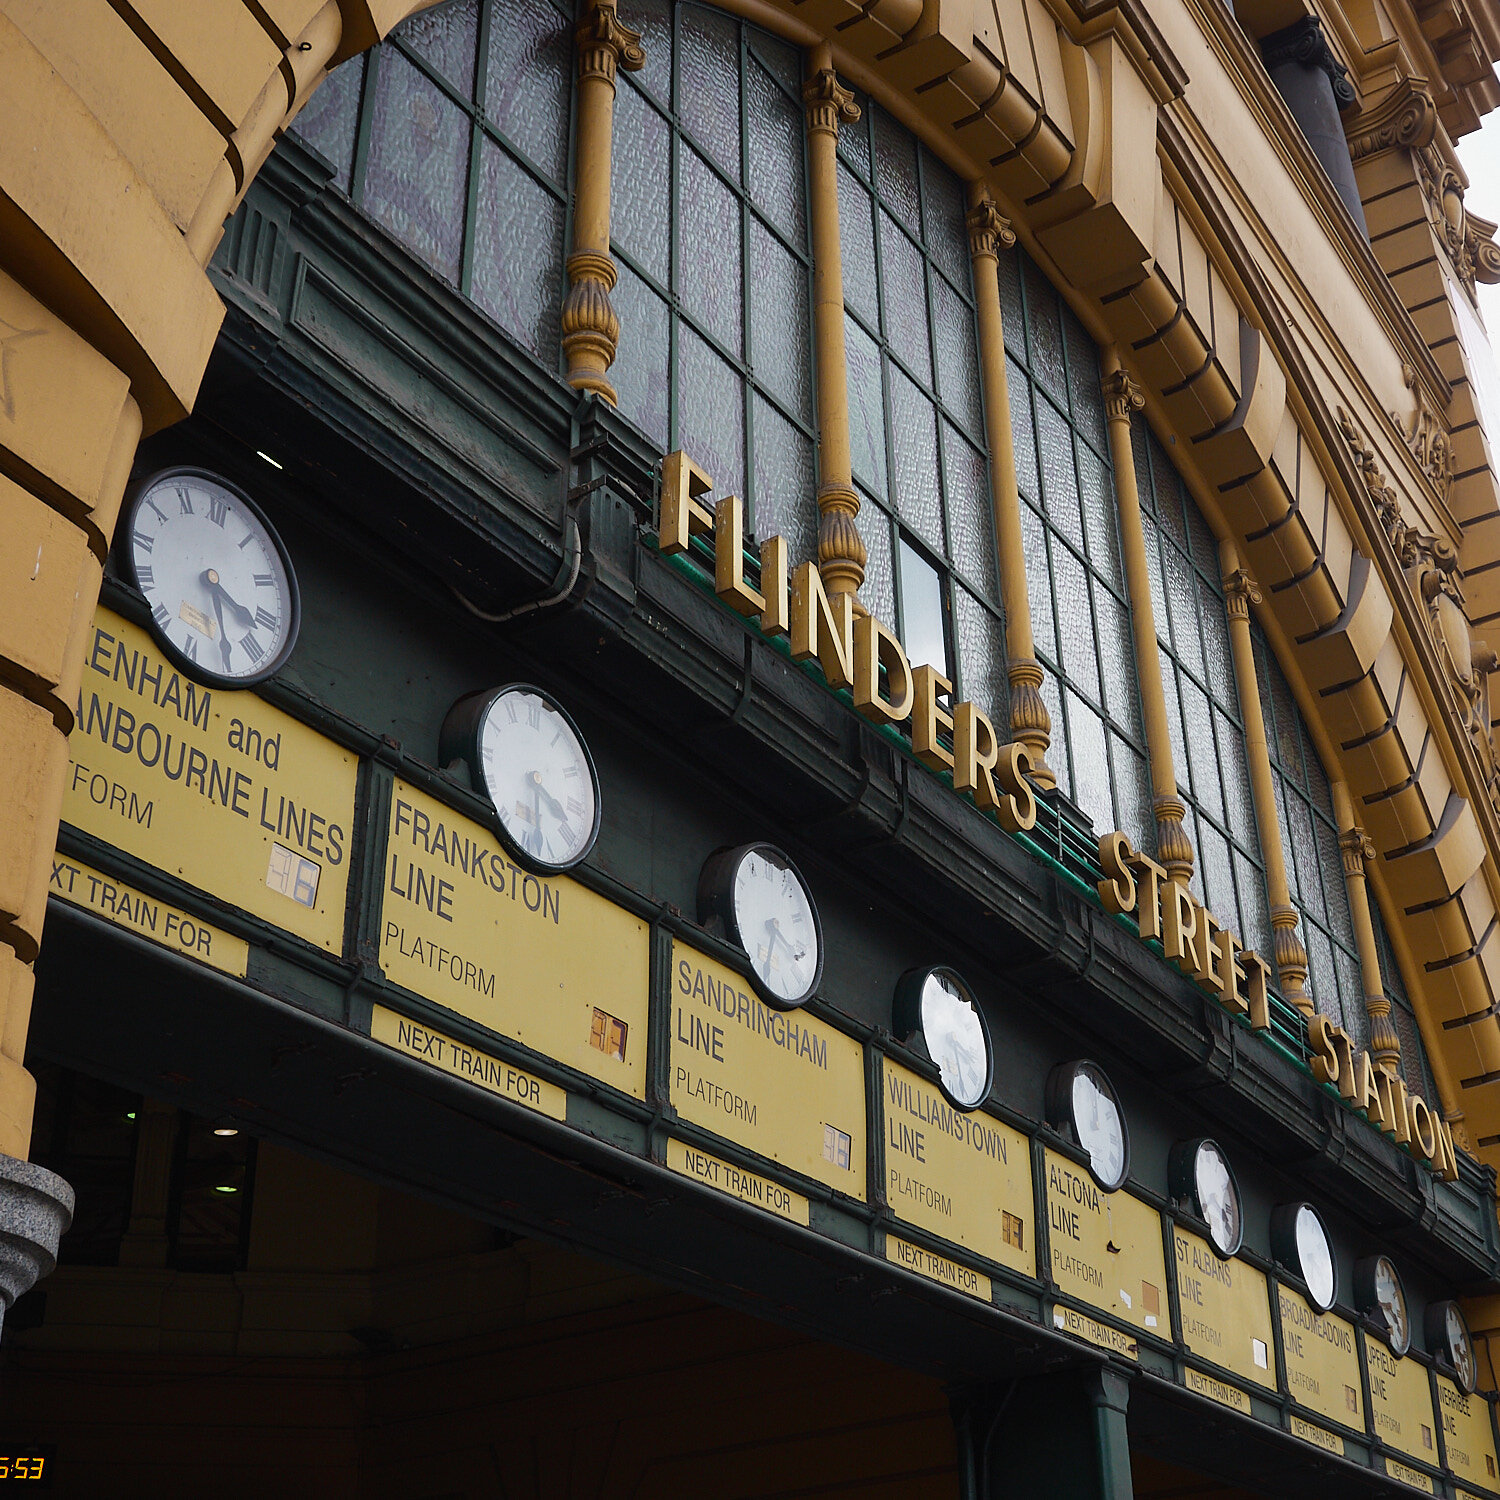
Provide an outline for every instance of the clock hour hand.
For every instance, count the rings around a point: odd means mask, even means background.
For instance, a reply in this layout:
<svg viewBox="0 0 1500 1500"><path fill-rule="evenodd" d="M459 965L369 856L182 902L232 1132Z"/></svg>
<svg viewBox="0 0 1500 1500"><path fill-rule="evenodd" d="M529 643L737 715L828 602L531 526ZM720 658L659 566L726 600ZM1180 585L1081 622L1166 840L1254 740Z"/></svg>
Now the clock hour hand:
<svg viewBox="0 0 1500 1500"><path fill-rule="evenodd" d="M213 595L214 605L219 633L221 655L226 674L231 670L230 661L232 649L224 623L223 610L220 595L216 590Z"/></svg>
<svg viewBox="0 0 1500 1500"><path fill-rule="evenodd" d="M553 816L561 822L566 822L566 810L550 793L541 783L539 771L531 773L534 786L541 799L545 800Z"/></svg>
<svg viewBox="0 0 1500 1500"><path fill-rule="evenodd" d="M217 610L222 599L248 626L254 624L254 616L249 610L232 598L220 583L217 571L213 569L207 569L202 575L202 580L213 592ZM220 625L223 630L222 612L220 608Z"/></svg>

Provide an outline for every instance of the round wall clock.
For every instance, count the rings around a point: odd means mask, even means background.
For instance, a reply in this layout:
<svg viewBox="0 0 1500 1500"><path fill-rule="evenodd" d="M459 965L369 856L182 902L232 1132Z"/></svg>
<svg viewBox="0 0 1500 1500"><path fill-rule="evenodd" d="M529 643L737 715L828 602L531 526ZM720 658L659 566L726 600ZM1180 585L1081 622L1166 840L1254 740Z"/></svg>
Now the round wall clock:
<svg viewBox="0 0 1500 1500"><path fill-rule="evenodd" d="M986 1020L965 981L950 968L939 966L911 971L898 980L893 1016L895 1032L904 1041L920 1033L930 1057L939 1070L939 1087L950 1104L963 1111L973 1110L988 1096L993 1080L993 1053Z"/></svg>
<svg viewBox="0 0 1500 1500"><path fill-rule="evenodd" d="M1477 1379L1477 1364L1466 1320L1456 1301L1446 1300L1428 1305L1425 1317L1425 1328L1428 1347L1440 1364L1450 1371L1461 1390L1467 1394L1474 1391Z"/></svg>
<svg viewBox="0 0 1500 1500"><path fill-rule="evenodd" d="M1174 1146L1169 1161L1169 1174L1173 1196L1188 1202L1207 1226L1210 1244L1221 1258L1230 1258L1239 1250L1243 1237L1243 1209L1237 1182L1227 1157L1215 1141L1207 1137Z"/></svg>
<svg viewBox="0 0 1500 1500"><path fill-rule="evenodd" d="M1357 1306L1376 1328L1398 1359L1409 1350L1411 1337L1411 1321L1403 1285L1397 1268L1390 1257L1384 1254L1360 1260L1355 1267L1355 1293Z"/></svg>
<svg viewBox="0 0 1500 1500"><path fill-rule="evenodd" d="M1089 1170L1102 1190L1113 1192L1123 1184L1129 1169L1129 1137L1125 1118L1116 1093L1102 1069L1090 1061L1081 1060L1055 1068L1048 1081L1047 1098L1048 1116L1054 1126L1068 1133L1089 1156Z"/></svg>
<svg viewBox="0 0 1500 1500"><path fill-rule="evenodd" d="M597 772L585 741L569 715L545 691L528 683L514 683L463 698L450 712L441 735L440 758L444 764L459 756L468 762L475 788L487 794L495 808L500 836L508 851L529 868L555 874L578 865L592 849L598 834L602 809Z"/></svg>
<svg viewBox="0 0 1500 1500"><path fill-rule="evenodd" d="M820 920L804 880L789 858L771 844L755 843L715 852L704 865L699 884L699 916L704 925L719 923L728 939L743 949L750 961L752 983L762 998L775 1007L790 1009L804 1004L816 991L822 976L823 948Z"/></svg>
<svg viewBox="0 0 1500 1500"><path fill-rule="evenodd" d="M123 554L127 574L151 607L151 630L164 653L196 678L225 687L245 687L265 680L280 670L294 646L300 622L300 601L292 563L279 537L254 502L238 487L202 469L178 468L155 474L138 487L127 514Z"/></svg>
<svg viewBox="0 0 1500 1500"><path fill-rule="evenodd" d="M1271 1221L1271 1244L1275 1258L1302 1279L1307 1291L1308 1299L1317 1312L1326 1312L1335 1304L1337 1289L1336 1263L1328 1230L1316 1208L1307 1202L1280 1206L1273 1210Z"/></svg>

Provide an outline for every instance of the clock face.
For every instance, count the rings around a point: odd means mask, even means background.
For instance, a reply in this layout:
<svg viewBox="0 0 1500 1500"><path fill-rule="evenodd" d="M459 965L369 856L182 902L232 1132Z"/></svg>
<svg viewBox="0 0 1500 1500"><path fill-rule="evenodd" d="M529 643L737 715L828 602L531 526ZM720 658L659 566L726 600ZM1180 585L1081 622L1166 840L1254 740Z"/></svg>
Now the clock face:
<svg viewBox="0 0 1500 1500"><path fill-rule="evenodd" d="M284 663L294 644L299 621L299 600L293 573L280 540L252 502L239 489L204 471L181 469L153 476L139 492L131 508L125 545L127 570L151 608L153 633L165 652L196 677L225 685L242 686L266 680Z"/></svg>
<svg viewBox="0 0 1500 1500"><path fill-rule="evenodd" d="M1411 1332L1409 1313L1399 1273L1389 1257L1382 1255L1376 1261L1374 1269L1373 1289L1376 1306L1385 1327L1387 1340L1394 1354L1401 1356L1409 1349Z"/></svg>
<svg viewBox="0 0 1500 1500"><path fill-rule="evenodd" d="M1447 1356L1454 1370L1459 1385L1466 1393L1474 1390L1476 1372L1472 1346L1466 1323L1457 1305L1449 1301L1445 1309L1444 1320L1444 1335Z"/></svg>
<svg viewBox="0 0 1500 1500"><path fill-rule="evenodd" d="M1125 1179L1128 1160L1127 1137L1123 1114L1113 1090L1103 1072L1093 1064L1085 1062L1077 1065L1071 1084L1071 1108L1074 1127L1079 1143L1089 1155L1091 1171L1104 1191L1115 1191Z"/></svg>
<svg viewBox="0 0 1500 1500"><path fill-rule="evenodd" d="M1210 1241L1219 1254L1226 1257L1233 1255L1239 1248L1243 1232L1241 1201L1232 1170L1221 1149L1212 1140L1204 1140L1196 1148L1193 1165L1194 1194L1200 1214L1208 1226Z"/></svg>
<svg viewBox="0 0 1500 1500"><path fill-rule="evenodd" d="M920 1001L921 1030L931 1059L937 1065L943 1090L960 1109L973 1109L988 1095L992 1070L989 1039L976 1002L956 974L940 968L929 971L923 980Z"/></svg>
<svg viewBox="0 0 1500 1500"><path fill-rule="evenodd" d="M547 871L562 871L579 863L593 847L600 823L600 802L594 765L581 737L568 715L539 690L523 683L503 688L492 697L479 722L477 747L480 774L498 814L502 834L514 852L532 866Z"/></svg>
<svg viewBox="0 0 1500 1500"><path fill-rule="evenodd" d="M753 845L744 850L733 870L730 896L734 928L747 955L759 989L771 1003L791 1007L804 1003L814 992L822 973L821 933L809 893L800 876L787 857L769 845Z"/></svg>
<svg viewBox="0 0 1500 1500"><path fill-rule="evenodd" d="M1321 1312L1330 1309L1335 1301L1336 1285L1334 1256L1320 1216L1309 1204L1302 1204L1297 1210L1295 1221L1295 1243L1298 1266L1314 1307Z"/></svg>

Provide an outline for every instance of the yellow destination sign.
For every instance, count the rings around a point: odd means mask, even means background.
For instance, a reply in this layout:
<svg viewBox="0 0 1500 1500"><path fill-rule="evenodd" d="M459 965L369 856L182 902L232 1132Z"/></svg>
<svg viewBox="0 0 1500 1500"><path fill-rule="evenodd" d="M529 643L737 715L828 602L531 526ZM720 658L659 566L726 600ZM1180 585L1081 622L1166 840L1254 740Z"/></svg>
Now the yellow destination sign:
<svg viewBox="0 0 1500 1500"><path fill-rule="evenodd" d="M1434 1482L1431 1477L1388 1456L1384 1460L1388 1475L1402 1483L1427 1494L1435 1494Z"/></svg>
<svg viewBox="0 0 1500 1500"><path fill-rule="evenodd" d="M1442 1427L1447 1468L1466 1485L1490 1493L1500 1493L1500 1479L1497 1475L1497 1459L1490 1403L1480 1394L1465 1395L1449 1378L1439 1374L1436 1379L1439 1411Z"/></svg>
<svg viewBox="0 0 1500 1500"><path fill-rule="evenodd" d="M804 1011L772 1011L754 995L746 978L682 942L673 940L670 1031L670 1101L682 1118L855 1198L866 1195L866 1163L864 1063L861 1044Z"/></svg>
<svg viewBox="0 0 1500 1500"><path fill-rule="evenodd" d="M1373 1336L1362 1339L1369 1376L1371 1412L1374 1434L1388 1445L1410 1456L1434 1465L1438 1462L1435 1434L1435 1423L1427 1368L1412 1358L1395 1358L1384 1344Z"/></svg>
<svg viewBox="0 0 1500 1500"><path fill-rule="evenodd" d="M1051 1269L1053 1279L1064 1292L1170 1341L1165 1267L1160 1218L1156 1210L1123 1190L1104 1194L1085 1168L1048 1149L1045 1158Z"/></svg>
<svg viewBox="0 0 1500 1500"><path fill-rule="evenodd" d="M122 881L103 874L83 862L53 854L50 893L170 949L232 975L244 977L247 970L248 946L244 941L175 906L151 897Z"/></svg>
<svg viewBox="0 0 1500 1500"><path fill-rule="evenodd" d="M670 1170L691 1178L732 1197L805 1227L809 1224L810 1212L808 1199L771 1180L697 1149L675 1138L669 1138L667 1145L667 1164Z"/></svg>
<svg viewBox="0 0 1500 1500"><path fill-rule="evenodd" d="M508 860L491 832L398 779L392 793L383 879L380 962L388 979L480 1025L639 1098L644 1097L649 964L647 923L565 876L536 877Z"/></svg>
<svg viewBox="0 0 1500 1500"><path fill-rule="evenodd" d="M416 1058L438 1070L460 1078L559 1121L565 1120L567 1096L563 1089L419 1023L410 1020L380 1005L373 1006L371 1038Z"/></svg>
<svg viewBox="0 0 1500 1500"><path fill-rule="evenodd" d="M1343 1457L1345 1453L1344 1439L1340 1435L1326 1430L1293 1413L1289 1414L1290 1429L1294 1436L1339 1457Z"/></svg>
<svg viewBox="0 0 1500 1500"><path fill-rule="evenodd" d="M1183 1341L1191 1352L1261 1386L1275 1388L1272 1332L1267 1285L1263 1274L1240 1260L1219 1258L1203 1238L1176 1226L1173 1233Z"/></svg>
<svg viewBox="0 0 1500 1500"><path fill-rule="evenodd" d="M992 1283L990 1277L889 1234L885 1242L886 1259L920 1275L985 1302L992 1301Z"/></svg>
<svg viewBox="0 0 1500 1500"><path fill-rule="evenodd" d="M1295 1402L1345 1426L1363 1430L1365 1422L1354 1327L1340 1317L1318 1314L1299 1293L1283 1285L1279 1289L1279 1309L1289 1394Z"/></svg>
<svg viewBox="0 0 1500 1500"><path fill-rule="evenodd" d="M1217 1377L1188 1367L1184 1371L1184 1382L1187 1389L1204 1396L1223 1406L1248 1415L1252 1408L1249 1396L1237 1387Z"/></svg>
<svg viewBox="0 0 1500 1500"><path fill-rule="evenodd" d="M1133 1360L1139 1360L1138 1342L1128 1334L1097 1321L1071 1308L1058 1304L1053 1309L1054 1327L1097 1346Z"/></svg>
<svg viewBox="0 0 1500 1500"><path fill-rule="evenodd" d="M882 1060L882 1099L887 1199L898 1218L1033 1277L1035 1273L1034 1199L1029 1144L1023 1135L983 1112L964 1113L951 1108L935 1085L887 1058Z"/></svg>
<svg viewBox="0 0 1500 1500"><path fill-rule="evenodd" d="M64 821L280 928L337 953L342 945L356 774L355 757L250 692L204 688L168 663L145 632L101 606L89 635L62 809Z"/></svg>

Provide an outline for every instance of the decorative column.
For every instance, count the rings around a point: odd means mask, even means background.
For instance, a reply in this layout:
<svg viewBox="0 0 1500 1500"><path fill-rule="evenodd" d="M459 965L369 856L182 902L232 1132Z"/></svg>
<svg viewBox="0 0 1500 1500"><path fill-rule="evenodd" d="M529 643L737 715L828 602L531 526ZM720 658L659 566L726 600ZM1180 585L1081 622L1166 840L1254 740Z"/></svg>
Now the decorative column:
<svg viewBox="0 0 1500 1500"><path fill-rule="evenodd" d="M816 398L820 456L818 564L830 597L848 593L858 613L866 612L856 596L864 577L867 554L856 523L860 502L852 481L837 178L837 140L840 123L854 123L861 117L851 91L840 85L832 65L831 45L823 42L810 49L808 78L803 89L807 117L810 206L814 267L813 322L817 379Z"/></svg>
<svg viewBox="0 0 1500 1500"><path fill-rule="evenodd" d="M1370 910L1365 861L1375 857L1375 847L1363 828L1356 823L1347 784L1341 780L1331 781L1335 815L1340 831L1340 843L1349 903L1364 988L1364 1002L1369 1024L1369 1049L1377 1065L1393 1075L1398 1072L1400 1061L1400 1038L1393 1023L1391 1002L1386 994Z"/></svg>
<svg viewBox="0 0 1500 1500"><path fill-rule="evenodd" d="M1309 958L1298 932L1299 914L1290 897L1269 752L1257 678L1249 618L1250 604L1262 601L1258 585L1241 563L1232 540L1221 542L1220 555L1238 700L1244 729L1252 797L1265 876L1273 931L1273 954L1282 995L1306 1015L1313 1014L1313 1004L1305 989Z"/></svg>
<svg viewBox="0 0 1500 1500"><path fill-rule="evenodd" d="M1021 515L1009 404L1002 312L998 289L998 252L1016 243L1009 221L1000 214L982 181L970 184L970 209L966 219L976 295L980 360L987 437L990 450L991 496L1005 616L1010 694L1010 738L1028 747L1034 780L1048 790L1056 785L1055 775L1044 761L1050 745L1050 715L1040 692L1044 671L1036 659L1025 564Z"/></svg>
<svg viewBox="0 0 1500 1500"><path fill-rule="evenodd" d="M616 66L632 71L642 68L645 58L639 35L618 21L614 0L596 0L575 31L579 70L573 248L565 265L570 285L561 314L562 343L568 362L567 381L578 390L592 390L614 405L617 396L606 376L618 348L619 321L609 298L618 276L610 254L610 198L613 114Z"/></svg>
<svg viewBox="0 0 1500 1500"><path fill-rule="evenodd" d="M1121 365L1117 348L1110 346L1105 352L1104 396L1120 523L1121 543L1131 604L1132 629L1145 724L1157 835L1157 857L1173 881L1186 886L1193 873L1193 852L1184 828L1185 806L1178 795L1163 687L1131 435L1131 413L1144 408L1144 394Z"/></svg>

